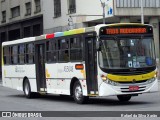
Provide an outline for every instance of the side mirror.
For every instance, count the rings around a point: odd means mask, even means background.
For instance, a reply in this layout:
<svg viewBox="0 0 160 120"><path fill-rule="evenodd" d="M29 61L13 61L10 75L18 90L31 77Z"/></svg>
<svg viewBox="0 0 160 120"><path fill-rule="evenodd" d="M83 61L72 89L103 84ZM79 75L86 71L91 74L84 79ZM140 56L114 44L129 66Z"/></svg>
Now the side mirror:
<svg viewBox="0 0 160 120"><path fill-rule="evenodd" d="M100 41L96 41L96 49L97 51L101 51L101 42Z"/></svg>

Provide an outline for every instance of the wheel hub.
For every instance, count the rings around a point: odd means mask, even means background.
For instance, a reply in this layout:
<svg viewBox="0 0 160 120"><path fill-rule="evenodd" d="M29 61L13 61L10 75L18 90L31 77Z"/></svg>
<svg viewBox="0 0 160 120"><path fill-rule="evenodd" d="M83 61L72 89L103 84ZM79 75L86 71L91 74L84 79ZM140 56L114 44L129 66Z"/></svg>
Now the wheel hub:
<svg viewBox="0 0 160 120"><path fill-rule="evenodd" d="M75 90L75 95L78 100L81 99L82 95L82 90L80 86L77 86Z"/></svg>
<svg viewBox="0 0 160 120"><path fill-rule="evenodd" d="M25 92L27 96L29 93L29 85L27 83L25 86Z"/></svg>

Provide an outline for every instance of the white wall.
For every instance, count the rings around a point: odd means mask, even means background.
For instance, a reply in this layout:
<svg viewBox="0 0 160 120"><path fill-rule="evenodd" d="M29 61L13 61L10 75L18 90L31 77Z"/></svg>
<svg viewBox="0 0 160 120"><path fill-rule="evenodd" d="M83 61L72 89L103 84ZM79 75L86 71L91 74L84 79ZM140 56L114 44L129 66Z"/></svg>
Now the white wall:
<svg viewBox="0 0 160 120"><path fill-rule="evenodd" d="M77 2L77 14L81 14L94 15L102 15L102 10L104 9L102 9L100 0L77 0L76 4ZM100 19L103 17L101 16L87 16L86 19L86 21L97 20L95 19Z"/></svg>
<svg viewBox="0 0 160 120"><path fill-rule="evenodd" d="M43 0L43 8L44 24L44 30L50 29L61 26L66 26L67 28L68 22L68 17L69 19L68 10L68 5L67 1L69 0L61 0L61 13L62 13L61 17L57 18L54 18L54 5L53 1L55 0ZM72 15L78 15L82 14L89 15L102 15L102 9L101 5L100 0L76 0L76 13L74 14L69 14ZM75 23L84 22L93 20L100 19L103 17L101 16L88 16L86 17L73 17L74 24Z"/></svg>

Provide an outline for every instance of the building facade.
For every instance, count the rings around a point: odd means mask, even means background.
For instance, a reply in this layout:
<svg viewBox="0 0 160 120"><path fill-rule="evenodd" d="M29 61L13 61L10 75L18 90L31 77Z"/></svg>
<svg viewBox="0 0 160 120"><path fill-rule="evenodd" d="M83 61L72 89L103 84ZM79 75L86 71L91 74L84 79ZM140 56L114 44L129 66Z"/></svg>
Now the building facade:
<svg viewBox="0 0 160 120"><path fill-rule="evenodd" d="M26 37L35 36L42 34L43 34L43 18L42 1L40 0L0 0L0 43L7 41L18 39ZM1 60L0 58L0 62L1 64ZM1 48L1 43L0 46ZM1 73L1 69L0 71Z"/></svg>
<svg viewBox="0 0 160 120"><path fill-rule="evenodd" d="M87 27L99 24L102 24L102 15L103 11L102 6L100 1L105 2L105 23L107 24L111 23L128 22L141 23L141 0L48 0L46 1L44 0L43 4L44 14L43 12L44 20L44 33L49 33L62 31L67 30L73 28ZM146 24L150 24L153 25L154 29L154 37L156 48L156 53L158 59L159 57L159 39L160 31L159 33L160 23L160 0L143 0L144 21Z"/></svg>
<svg viewBox="0 0 160 120"><path fill-rule="evenodd" d="M44 16L44 33L49 33L53 32L64 31L70 29L68 25L68 24L72 24L72 28L76 28L83 27L92 26L92 23L95 23L96 20L98 20L102 21L102 16L98 16L101 15L102 15L102 9L101 5L100 0L46 0L48 1L43 0L46 2L43 2ZM99 23L101 23L100 21ZM90 16L87 16L88 15ZM91 25L88 25L89 24Z"/></svg>

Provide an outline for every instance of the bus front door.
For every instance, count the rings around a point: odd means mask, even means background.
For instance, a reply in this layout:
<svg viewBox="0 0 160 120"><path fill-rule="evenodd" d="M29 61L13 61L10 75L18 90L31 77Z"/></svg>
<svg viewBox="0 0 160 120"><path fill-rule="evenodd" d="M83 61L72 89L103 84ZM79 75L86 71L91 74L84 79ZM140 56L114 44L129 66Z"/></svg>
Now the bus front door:
<svg viewBox="0 0 160 120"><path fill-rule="evenodd" d="M85 60L86 74L87 90L89 95L97 95L98 93L98 89L97 74L97 59L96 44L96 37L92 36L93 37L86 37L85 40Z"/></svg>
<svg viewBox="0 0 160 120"><path fill-rule="evenodd" d="M45 44L43 43L38 43L40 44L35 44L35 52L36 50L35 55L36 69L36 73L37 87L37 91L40 92L46 92L46 83L45 68Z"/></svg>

